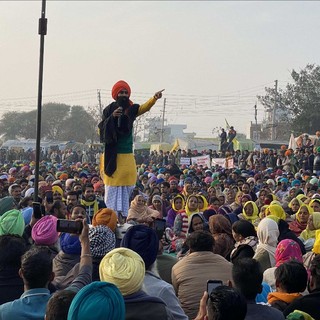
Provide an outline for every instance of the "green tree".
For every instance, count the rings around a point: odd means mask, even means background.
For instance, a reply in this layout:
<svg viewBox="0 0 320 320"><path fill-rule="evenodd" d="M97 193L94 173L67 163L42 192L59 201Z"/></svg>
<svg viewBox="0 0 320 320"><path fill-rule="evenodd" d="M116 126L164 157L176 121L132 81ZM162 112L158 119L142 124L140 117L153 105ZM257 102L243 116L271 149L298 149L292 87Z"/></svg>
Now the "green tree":
<svg viewBox="0 0 320 320"><path fill-rule="evenodd" d="M94 118L81 106L70 106L65 104L50 103L43 105L42 111L41 128L41 139L58 140L71 140L84 143L89 139L94 140L97 135L96 128L97 127ZM4 114L0 120L0 134L4 135L4 140L21 138L30 139L36 139L36 131L37 109L29 112L9 112Z"/></svg>
<svg viewBox="0 0 320 320"><path fill-rule="evenodd" d="M287 121L288 123L296 134L300 134L306 132L313 133L320 128L320 76L320 66L312 64L308 64L305 68L300 71L292 70L291 75L292 79L292 83L288 83L284 89L279 89L277 95L274 88L265 88L266 93L262 96L258 96L259 101L263 104L267 111L271 111L276 103L277 110L282 110L279 121Z"/></svg>

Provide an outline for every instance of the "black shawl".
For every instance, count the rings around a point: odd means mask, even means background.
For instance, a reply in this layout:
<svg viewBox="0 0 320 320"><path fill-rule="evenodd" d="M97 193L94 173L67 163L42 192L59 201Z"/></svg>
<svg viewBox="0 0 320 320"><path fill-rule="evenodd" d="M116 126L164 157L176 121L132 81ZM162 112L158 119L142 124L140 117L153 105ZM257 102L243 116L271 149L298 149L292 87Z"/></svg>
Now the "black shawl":
<svg viewBox="0 0 320 320"><path fill-rule="evenodd" d="M100 130L100 142L105 143L104 164L104 171L107 176L111 177L116 170L117 144L119 136L127 136L131 134L133 127L133 123L136 117L138 112L139 106L138 104L134 104L125 109L124 113L121 117L121 124L118 129L118 118L114 118L112 115L113 111L119 107L118 102L114 101L103 110L102 120L98 126Z"/></svg>

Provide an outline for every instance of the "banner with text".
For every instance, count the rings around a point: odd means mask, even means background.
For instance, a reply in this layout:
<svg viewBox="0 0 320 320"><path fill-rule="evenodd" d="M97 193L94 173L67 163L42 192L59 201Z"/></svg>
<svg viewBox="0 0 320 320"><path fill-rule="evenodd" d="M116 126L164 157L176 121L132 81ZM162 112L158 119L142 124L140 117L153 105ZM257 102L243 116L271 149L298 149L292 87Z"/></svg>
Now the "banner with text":
<svg viewBox="0 0 320 320"><path fill-rule="evenodd" d="M210 156L208 155L204 155L206 156L192 157L191 160L192 164L202 165L204 167L210 167Z"/></svg>

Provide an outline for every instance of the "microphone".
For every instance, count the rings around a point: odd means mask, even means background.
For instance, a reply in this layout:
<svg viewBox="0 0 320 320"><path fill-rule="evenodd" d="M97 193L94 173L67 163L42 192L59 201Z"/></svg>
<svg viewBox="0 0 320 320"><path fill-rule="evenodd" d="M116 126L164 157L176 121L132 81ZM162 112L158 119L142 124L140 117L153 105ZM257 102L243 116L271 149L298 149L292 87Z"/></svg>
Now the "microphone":
<svg viewBox="0 0 320 320"><path fill-rule="evenodd" d="M121 114L118 118L117 125L118 128L122 127L121 126L121 119L122 115ZM118 107L121 108L121 113L123 110L123 108L122 107Z"/></svg>

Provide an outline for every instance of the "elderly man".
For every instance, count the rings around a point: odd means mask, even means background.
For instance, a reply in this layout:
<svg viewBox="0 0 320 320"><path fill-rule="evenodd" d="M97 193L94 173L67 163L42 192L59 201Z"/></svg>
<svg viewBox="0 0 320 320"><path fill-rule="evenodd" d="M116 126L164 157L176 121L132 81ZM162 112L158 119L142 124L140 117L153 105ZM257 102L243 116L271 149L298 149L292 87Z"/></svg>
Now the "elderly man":
<svg viewBox="0 0 320 320"><path fill-rule="evenodd" d="M199 307L199 302L206 288L207 282L209 280L221 280L225 285L232 278L232 264L221 256L213 253L214 245L214 240L211 234L205 231L194 231L187 239L187 243L190 249L190 254L175 264L172 269L172 283L176 293L186 314L190 319L194 319L197 315Z"/></svg>
<svg viewBox="0 0 320 320"><path fill-rule="evenodd" d="M131 92L130 86L124 81L120 80L112 87L112 96L115 101L106 107L103 111L103 115L102 120L99 124L100 134L100 140L105 144L104 159L101 163L101 171L105 186L105 200L106 206L126 217L128 213L129 201L130 196L136 182L136 166L133 153L133 125L134 121L137 117L150 110L157 100L162 97L162 91L156 92L154 96L142 105L134 104L129 100Z"/></svg>

